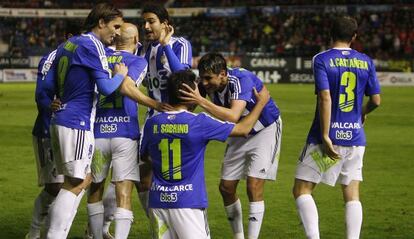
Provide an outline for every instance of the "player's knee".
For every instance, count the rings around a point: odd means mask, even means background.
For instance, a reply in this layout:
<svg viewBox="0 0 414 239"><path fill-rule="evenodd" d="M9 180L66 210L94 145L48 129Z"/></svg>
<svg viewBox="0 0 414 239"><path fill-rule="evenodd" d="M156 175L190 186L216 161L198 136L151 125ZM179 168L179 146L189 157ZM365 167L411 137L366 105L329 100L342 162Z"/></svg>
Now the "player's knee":
<svg viewBox="0 0 414 239"><path fill-rule="evenodd" d="M313 183L300 180L296 179L294 185L292 189L292 193L295 199L304 194L312 194L314 185L313 184Z"/></svg>
<svg viewBox="0 0 414 239"><path fill-rule="evenodd" d="M236 193L236 188L235 188L232 186L228 185L224 183L220 183L219 188L219 190L221 194L223 197L228 196L235 195Z"/></svg>
<svg viewBox="0 0 414 239"><path fill-rule="evenodd" d="M122 207L126 207L131 204L131 193L128 193L127 190L122 190L118 192L117 193L116 197L118 204Z"/></svg>

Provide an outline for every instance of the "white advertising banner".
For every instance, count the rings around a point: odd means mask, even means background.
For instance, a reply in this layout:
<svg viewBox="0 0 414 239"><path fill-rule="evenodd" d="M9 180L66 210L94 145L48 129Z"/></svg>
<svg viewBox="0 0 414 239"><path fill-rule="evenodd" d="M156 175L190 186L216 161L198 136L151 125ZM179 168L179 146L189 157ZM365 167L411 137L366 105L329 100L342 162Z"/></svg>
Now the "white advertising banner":
<svg viewBox="0 0 414 239"><path fill-rule="evenodd" d="M414 73L398 72L377 72L377 77L380 83L380 85L385 86L414 86Z"/></svg>
<svg viewBox="0 0 414 239"><path fill-rule="evenodd" d="M0 8L0 16L9 17L33 17L56 18L86 18L90 11L90 9L45 9L23 8ZM168 8L171 17L189 17L207 11L207 8ZM141 9L121 9L125 18L137 18L141 16Z"/></svg>
<svg viewBox="0 0 414 239"><path fill-rule="evenodd" d="M3 69L3 75L2 73L3 78L3 82L35 82L37 77L37 69Z"/></svg>

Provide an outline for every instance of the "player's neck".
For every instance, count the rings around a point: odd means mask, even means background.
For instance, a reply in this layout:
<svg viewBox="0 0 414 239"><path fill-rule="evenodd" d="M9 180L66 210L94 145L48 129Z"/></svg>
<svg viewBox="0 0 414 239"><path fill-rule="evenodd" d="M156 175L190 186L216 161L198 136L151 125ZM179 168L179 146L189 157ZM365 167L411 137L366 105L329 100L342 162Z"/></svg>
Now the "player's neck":
<svg viewBox="0 0 414 239"><path fill-rule="evenodd" d="M178 105L172 105L172 106L174 109L174 111L186 110L190 110L189 109L187 105L176 104Z"/></svg>
<svg viewBox="0 0 414 239"><path fill-rule="evenodd" d="M125 51L130 53L134 53L135 51L135 46L133 47L128 47L128 45L124 44L117 44L116 49L119 51Z"/></svg>
<svg viewBox="0 0 414 239"><path fill-rule="evenodd" d="M344 42L340 41L337 41L332 44L332 48L350 48L351 43Z"/></svg>

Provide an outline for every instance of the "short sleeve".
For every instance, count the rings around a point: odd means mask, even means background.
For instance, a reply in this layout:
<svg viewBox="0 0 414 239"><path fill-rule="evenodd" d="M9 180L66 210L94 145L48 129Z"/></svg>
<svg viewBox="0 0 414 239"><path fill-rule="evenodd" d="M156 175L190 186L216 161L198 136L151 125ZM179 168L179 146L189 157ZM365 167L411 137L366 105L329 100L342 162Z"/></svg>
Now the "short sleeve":
<svg viewBox="0 0 414 239"><path fill-rule="evenodd" d="M182 37L179 37L177 40L176 44L174 44L172 48L174 53L179 59L180 63L181 63L187 66L187 68L191 68L192 62L192 47L189 41Z"/></svg>
<svg viewBox="0 0 414 239"><path fill-rule="evenodd" d="M315 56L313 60L313 72L315 80L315 89L316 93L323 90L328 90L330 89L326 69L321 57L317 56Z"/></svg>
<svg viewBox="0 0 414 239"><path fill-rule="evenodd" d="M365 89L365 95L369 96L372 95L379 94L380 92L380 85L377 77L376 72L375 66L372 60L370 60L369 69L369 77L366 88Z"/></svg>
<svg viewBox="0 0 414 239"><path fill-rule="evenodd" d="M222 141L224 142L229 136L235 125L235 124L230 122L226 122L216 119L209 115L205 113L200 113L198 116L200 121L202 122L203 128L203 134L206 140L215 140Z"/></svg>
<svg viewBox="0 0 414 239"><path fill-rule="evenodd" d="M146 75L147 71L147 65L148 65L146 61L143 57L136 57L128 67L128 76L132 77L131 78L136 84L138 86L141 84Z"/></svg>
<svg viewBox="0 0 414 239"><path fill-rule="evenodd" d="M229 78L230 98L232 100L243 100L247 102L251 101L254 84L254 82L252 78L251 80L249 75L245 75L241 77L243 78L238 78L230 76Z"/></svg>
<svg viewBox="0 0 414 239"><path fill-rule="evenodd" d="M108 61L106 56L106 52L105 48L102 43L98 40L90 36L84 36L90 38L85 40L84 44L78 46L78 49L76 49L76 53L73 60L74 60L73 64L77 64L91 69L95 71L99 71L107 75L106 79L111 77L110 72Z"/></svg>

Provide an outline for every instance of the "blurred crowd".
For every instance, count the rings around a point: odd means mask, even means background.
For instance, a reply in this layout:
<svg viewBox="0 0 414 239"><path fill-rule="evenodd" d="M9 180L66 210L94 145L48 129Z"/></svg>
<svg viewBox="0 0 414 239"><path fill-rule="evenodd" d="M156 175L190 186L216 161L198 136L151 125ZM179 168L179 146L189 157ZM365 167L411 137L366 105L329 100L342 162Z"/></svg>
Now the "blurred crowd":
<svg viewBox="0 0 414 239"><path fill-rule="evenodd" d="M203 0L119 0L115 1L111 1L119 8L139 8L147 2L156 1L160 3L164 3L167 7L224 7L247 6L260 6L267 5L265 6L282 5L294 5L298 4L303 5L311 5L318 4L316 5L337 4L385 4L408 3L413 3L413 0L292 0L288 1L284 0L207 0L209 1ZM18 0L20 1L12 0L0 0L0 7L15 8L90 8L95 4L104 0L91 0L87 1L81 0Z"/></svg>
<svg viewBox="0 0 414 239"><path fill-rule="evenodd" d="M172 18L176 33L189 39L193 47L193 55L197 56L209 51L218 51L234 55L258 54L265 55L292 56L311 56L329 47L330 42L329 35L329 27L334 14L319 12L300 12L290 13L282 11L276 14L265 15L257 8L248 8L247 13L238 17L214 17L204 14L190 17ZM414 44L414 8L400 8L380 13L372 12L361 12L355 15L360 26L358 39L352 47L377 59L412 57ZM55 48L61 42L68 20L56 19L28 18L8 18L0 17L0 56L20 56L41 55ZM135 18L136 23L140 24L139 20ZM243 2L254 2L246 0ZM239 2L235 0L230 2Z"/></svg>

